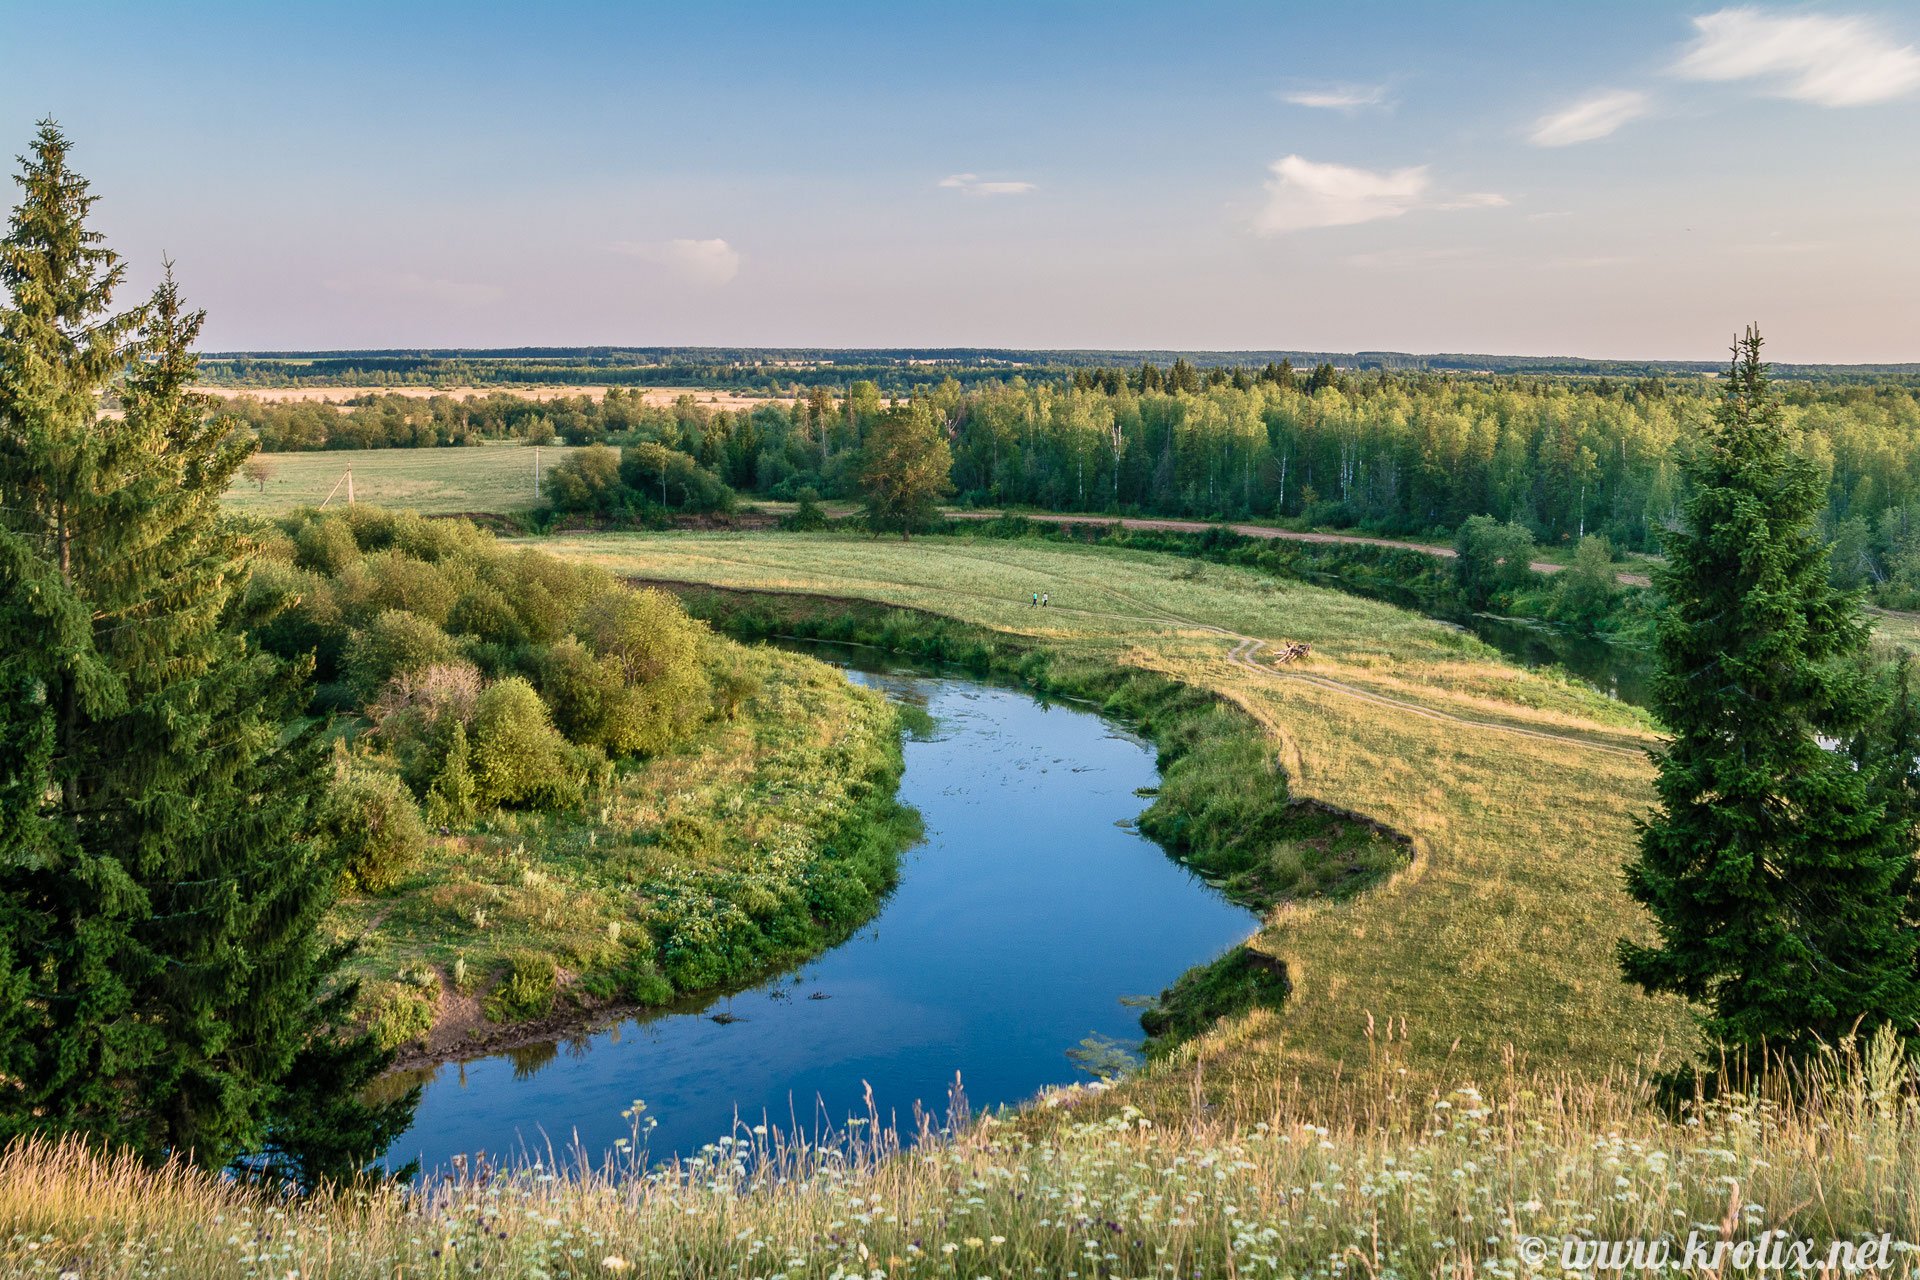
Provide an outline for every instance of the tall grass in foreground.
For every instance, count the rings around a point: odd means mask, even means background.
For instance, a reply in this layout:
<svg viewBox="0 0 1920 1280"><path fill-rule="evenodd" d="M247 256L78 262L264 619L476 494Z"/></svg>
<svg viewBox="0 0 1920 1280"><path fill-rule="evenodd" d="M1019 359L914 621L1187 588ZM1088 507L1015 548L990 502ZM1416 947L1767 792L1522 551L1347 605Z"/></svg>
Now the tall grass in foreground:
<svg viewBox="0 0 1920 1280"><path fill-rule="evenodd" d="M284 1201L178 1166L156 1171L67 1142L26 1141L0 1156L0 1268L7 1276L186 1277L693 1276L1509 1276L1559 1273L1560 1238L1754 1238L1769 1228L1823 1241L1889 1234L1920 1241L1920 1077L1889 1038L1802 1073L1790 1105L1763 1088L1692 1106L1678 1121L1659 1116L1642 1081L1509 1080L1491 1095L1463 1087L1394 1122L1389 1094L1356 1096L1346 1117L1313 1125L1280 1106L1267 1116L1217 1113L1157 1127L1132 1108L1110 1110L1088 1090L1059 1090L1023 1116L981 1119L902 1153L885 1133L836 1148L790 1147L749 1128L670 1168L635 1174L630 1159L595 1168L534 1162L401 1188ZM1554 1261L1536 1269L1523 1262L1523 1236L1555 1242ZM1920 1254L1895 1250L1892 1271L1905 1274Z"/></svg>

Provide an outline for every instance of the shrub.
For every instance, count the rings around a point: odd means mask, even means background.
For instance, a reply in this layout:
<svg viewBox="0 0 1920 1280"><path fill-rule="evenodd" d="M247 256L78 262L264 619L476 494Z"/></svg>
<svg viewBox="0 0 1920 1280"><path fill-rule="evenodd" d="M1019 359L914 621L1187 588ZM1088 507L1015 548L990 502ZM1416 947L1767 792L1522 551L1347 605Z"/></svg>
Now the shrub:
<svg viewBox="0 0 1920 1280"><path fill-rule="evenodd" d="M371 699L391 678L422 672L431 666L453 662L459 656L453 640L432 621L404 611L388 610L378 615L364 630L355 631L348 641L344 662L346 679L362 699Z"/></svg>
<svg viewBox="0 0 1920 1280"><path fill-rule="evenodd" d="M547 709L531 685L516 676L493 684L482 693L476 710L471 738L476 800L483 805L544 807L576 802L581 791L577 758L564 737L552 726Z"/></svg>
<svg viewBox="0 0 1920 1280"><path fill-rule="evenodd" d="M496 1022L520 1021L544 1016L551 1012L557 995L557 976L555 962L550 956L520 949L507 956L507 973L486 1002L485 1011L488 1018Z"/></svg>
<svg viewBox="0 0 1920 1280"><path fill-rule="evenodd" d="M811 487L804 487L796 494L797 508L780 521L780 528L791 531L820 531L829 527L829 519L821 505L819 492Z"/></svg>
<svg viewBox="0 0 1920 1280"><path fill-rule="evenodd" d="M575 743L597 745L617 754L625 750L621 744L638 730L641 710L635 693L626 686L617 667L610 661L599 658L574 636L566 636L540 653L537 663L538 689L562 732Z"/></svg>
<svg viewBox="0 0 1920 1280"><path fill-rule="evenodd" d="M711 685L702 661L709 629L690 618L676 601L658 590L621 588L596 597L583 611L578 624L579 633L593 653L610 664L626 687L638 694L606 746L619 753L656 753L672 745L706 717Z"/></svg>
<svg viewBox="0 0 1920 1280"><path fill-rule="evenodd" d="M594 444L572 451L547 472L548 498L554 510L579 512L606 511L615 507L621 497L620 454L614 449L602 444Z"/></svg>
<svg viewBox="0 0 1920 1280"><path fill-rule="evenodd" d="M363 615L385 610L402 610L430 620L437 625L445 623L459 593L446 574L438 567L396 550L388 550L366 556L343 584L353 599L355 611Z"/></svg>
<svg viewBox="0 0 1920 1280"><path fill-rule="evenodd" d="M384 893L396 887L426 849L427 834L411 794L399 778L386 772L357 771L332 786L322 800L315 831L330 842L348 886L370 893Z"/></svg>
<svg viewBox="0 0 1920 1280"><path fill-rule="evenodd" d="M444 763L430 786L427 797L427 816L429 821L437 823L460 822L470 816L474 808L476 789L470 766L470 750L464 725L456 721L452 725Z"/></svg>
<svg viewBox="0 0 1920 1280"><path fill-rule="evenodd" d="M505 594L490 585L478 584L470 588L455 601L446 620L446 630L457 635L469 635L490 643L513 646L525 643L528 634L519 614Z"/></svg>
<svg viewBox="0 0 1920 1280"><path fill-rule="evenodd" d="M315 516L295 528L293 535L296 548L296 564L300 567L331 576L338 575L359 559L359 548L349 527L337 517Z"/></svg>

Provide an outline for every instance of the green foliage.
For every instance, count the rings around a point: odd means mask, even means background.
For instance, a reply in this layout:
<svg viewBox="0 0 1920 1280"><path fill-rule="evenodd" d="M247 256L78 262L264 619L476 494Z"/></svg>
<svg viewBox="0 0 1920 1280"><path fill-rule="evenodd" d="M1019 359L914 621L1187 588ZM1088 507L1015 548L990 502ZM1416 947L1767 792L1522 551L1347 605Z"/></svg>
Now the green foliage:
<svg viewBox="0 0 1920 1280"><path fill-rule="evenodd" d="M1912 813L1891 798L1905 788L1913 764L1910 733L1874 743L1883 699L1858 660L1868 637L1857 599L1829 585L1830 560L1813 533L1822 498L1817 467L1793 451L1760 356L1761 339L1751 328L1738 346L1716 419L1686 464L1692 492L1656 579L1669 604L1659 621L1654 707L1673 737L1659 758L1658 808L1646 823L1628 889L1652 914L1659 941L1620 948L1626 976L1651 991L1675 993L1700 1006L1703 1028L1713 1046L1805 1056L1818 1044L1885 1025L1911 1038L1920 1011L1911 910L1915 839Z"/></svg>
<svg viewBox="0 0 1920 1280"><path fill-rule="evenodd" d="M1156 1055L1209 1029L1219 1018L1237 1016L1259 1007L1278 1008L1284 1001L1290 988L1283 963L1243 945L1235 947L1219 959L1186 972L1143 1013L1140 1022L1149 1035L1149 1053Z"/></svg>
<svg viewBox="0 0 1920 1280"><path fill-rule="evenodd" d="M543 1017L552 1012L558 991L556 968L553 958L542 953L522 950L508 956L506 973L486 1001L485 1010L489 1019L498 1022L522 1021Z"/></svg>
<svg viewBox="0 0 1920 1280"><path fill-rule="evenodd" d="M391 679L419 674L434 666L449 664L459 656L455 642L435 623L418 615L395 609L386 609L373 618L364 629L353 631L346 645L345 670L348 682L362 698L370 700Z"/></svg>
<svg viewBox="0 0 1920 1280"><path fill-rule="evenodd" d="M623 449L620 461L620 478L630 493L645 501L656 501L667 510L698 512L730 511L734 503L734 495L722 481L688 454L654 442L643 442Z"/></svg>
<svg viewBox="0 0 1920 1280"><path fill-rule="evenodd" d="M952 455L947 441L920 406L893 408L882 414L874 424L861 452L860 488L865 499L864 517L872 532L898 532L903 536L932 527L939 519L938 503L951 494Z"/></svg>
<svg viewBox="0 0 1920 1280"><path fill-rule="evenodd" d="M514 676L492 684L480 695L474 716L471 753L476 801L485 806L559 806L579 801L586 761L551 724L546 708L530 683Z"/></svg>
<svg viewBox="0 0 1920 1280"><path fill-rule="evenodd" d="M602 594L584 606L576 630L596 659L618 678L626 693L600 722L600 734L589 740L615 754L651 754L663 751L690 732L710 710L711 685L706 668L705 628L690 619L674 598L659 590L622 588Z"/></svg>
<svg viewBox="0 0 1920 1280"><path fill-rule="evenodd" d="M431 784L426 801L426 820L438 824L463 823L471 816L475 807L477 790L471 767L470 752L465 725L457 720L451 726L443 765Z"/></svg>
<svg viewBox="0 0 1920 1280"><path fill-rule="evenodd" d="M123 268L85 222L95 198L67 164L67 141L46 121L22 165L20 197L0 250L0 798L0 1135L67 1131L123 1146L150 1162L178 1158L217 1168L247 1152L298 1180L352 1176L404 1126L410 1094L389 1105L364 1105L359 1092L387 1061L372 1041L343 1033L348 990L335 981L342 955L318 934L340 873L333 853L306 833L323 779L316 735L300 721L309 695L309 664L263 654L238 628L263 600L247 587L251 550L219 512L220 497L250 452L191 390L202 314L185 310L170 272L145 307L111 311ZM100 413L108 388L118 390L122 414ZM311 1115L326 1117L325 1137L305 1125Z"/></svg>
<svg viewBox="0 0 1920 1280"><path fill-rule="evenodd" d="M1553 579L1556 597L1553 606L1554 616L1591 635L1613 614L1619 590L1611 545L1603 536L1588 536L1579 543L1572 563Z"/></svg>
<svg viewBox="0 0 1920 1280"><path fill-rule="evenodd" d="M795 493L796 508L781 520L780 527L788 531L807 532L825 530L831 522L821 504L819 491L811 486L804 486Z"/></svg>
<svg viewBox="0 0 1920 1280"><path fill-rule="evenodd" d="M427 835L411 793L397 775L360 769L334 783L317 809L314 836L330 841L348 887L373 894L385 893L396 887L417 863L426 845Z"/></svg>
<svg viewBox="0 0 1920 1280"><path fill-rule="evenodd" d="M1530 532L1518 524L1501 524L1485 516L1473 516L1462 523L1456 536L1454 565L1456 586L1470 609L1485 610L1499 594L1524 588L1531 581L1534 543Z"/></svg>

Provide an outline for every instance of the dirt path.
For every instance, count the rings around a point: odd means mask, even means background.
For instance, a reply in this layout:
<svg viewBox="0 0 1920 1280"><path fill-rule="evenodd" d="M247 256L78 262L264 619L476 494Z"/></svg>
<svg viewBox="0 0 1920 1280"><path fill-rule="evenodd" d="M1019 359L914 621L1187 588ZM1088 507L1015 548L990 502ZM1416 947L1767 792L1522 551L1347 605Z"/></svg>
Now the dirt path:
<svg viewBox="0 0 1920 1280"><path fill-rule="evenodd" d="M1368 536L1291 530L1274 526L1235 523L1224 526L1245 537L1324 544L1355 544L1411 551L1441 558L1453 559L1457 553L1450 547ZM1087 516L1047 513L1016 513L1031 521L1062 525L1118 525L1124 528L1147 531L1202 532L1214 526L1205 522L1188 520ZM957 520L998 518L1004 512L985 510L972 512L950 511L948 517ZM1615 575L1620 584L1648 587L1650 580L1646 575L1621 571ZM1560 572L1564 566L1536 560L1529 565L1534 571L1549 574Z"/></svg>

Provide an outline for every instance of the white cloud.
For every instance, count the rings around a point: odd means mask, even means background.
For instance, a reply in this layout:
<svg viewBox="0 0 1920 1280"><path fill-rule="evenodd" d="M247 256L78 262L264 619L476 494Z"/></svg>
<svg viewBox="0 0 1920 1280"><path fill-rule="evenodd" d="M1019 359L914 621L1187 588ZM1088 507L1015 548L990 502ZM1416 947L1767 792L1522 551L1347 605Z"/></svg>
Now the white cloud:
<svg viewBox="0 0 1920 1280"><path fill-rule="evenodd" d="M1920 87L1920 56L1911 45L1899 46L1866 19L1812 14L1776 14L1753 8L1728 8L1693 19L1699 38L1672 69L1680 77L1705 81L1727 81L1764 78L1771 81L1777 95L1830 107L1857 106L1898 98Z"/></svg>
<svg viewBox="0 0 1920 1280"><path fill-rule="evenodd" d="M947 176L939 181L938 185L943 188L956 189L967 195L988 197L1026 194L1036 189L1034 183L1026 181L987 181L972 173L960 173Z"/></svg>
<svg viewBox="0 0 1920 1280"><path fill-rule="evenodd" d="M1360 86L1345 85L1326 88L1297 90L1281 94L1285 102L1309 108L1349 111L1370 107L1389 105L1385 86Z"/></svg>
<svg viewBox="0 0 1920 1280"><path fill-rule="evenodd" d="M1272 177L1266 184L1267 202L1254 218L1254 229L1261 235L1278 235L1309 228L1345 226L1398 217L1419 206L1431 184L1426 165L1377 172L1335 164L1313 162L1292 154L1271 164Z"/></svg>
<svg viewBox="0 0 1920 1280"><path fill-rule="evenodd" d="M738 275L743 256L723 238L700 239L680 238L653 242L619 242L612 246L613 251L665 267L688 282L711 286L725 285Z"/></svg>
<svg viewBox="0 0 1920 1280"><path fill-rule="evenodd" d="M1272 177L1266 182L1267 201L1253 217L1253 230L1268 237L1311 228L1346 226L1399 217L1415 209L1462 210L1504 207L1510 203L1506 196L1491 192L1470 192L1443 198L1429 193L1432 185L1426 165L1379 171L1311 161L1294 154L1271 164Z"/></svg>
<svg viewBox="0 0 1920 1280"><path fill-rule="evenodd" d="M1612 90L1591 95L1560 111L1548 114L1536 121L1529 139L1536 146L1559 147L1606 137L1628 122L1645 115L1651 110L1651 101L1646 93L1630 90Z"/></svg>
<svg viewBox="0 0 1920 1280"><path fill-rule="evenodd" d="M1509 198L1499 193L1487 192L1470 192L1437 204L1433 207L1445 211L1508 207L1511 203Z"/></svg>

